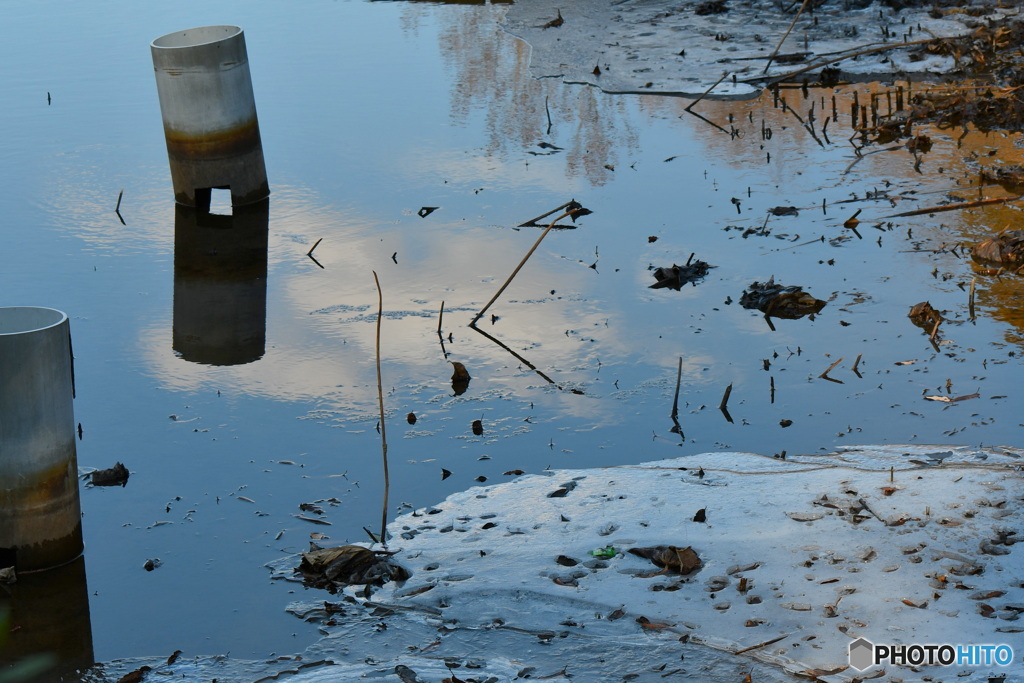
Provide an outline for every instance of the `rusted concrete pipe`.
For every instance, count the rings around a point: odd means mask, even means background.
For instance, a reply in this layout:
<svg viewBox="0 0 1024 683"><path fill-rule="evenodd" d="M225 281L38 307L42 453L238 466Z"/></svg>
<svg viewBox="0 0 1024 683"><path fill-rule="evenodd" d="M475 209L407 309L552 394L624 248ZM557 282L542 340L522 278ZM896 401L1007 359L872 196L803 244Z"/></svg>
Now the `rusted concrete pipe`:
<svg viewBox="0 0 1024 683"><path fill-rule="evenodd" d="M16 572L43 569L69 562L80 554L83 549L72 398L74 389L69 320L63 312L48 308L26 307L0 307L0 566L15 566Z"/></svg>
<svg viewBox="0 0 1024 683"><path fill-rule="evenodd" d="M212 189L230 189L233 207L264 200L270 193L265 166L243 30L236 26L221 25L195 28L168 34L152 41L151 49L176 202L208 211Z"/></svg>

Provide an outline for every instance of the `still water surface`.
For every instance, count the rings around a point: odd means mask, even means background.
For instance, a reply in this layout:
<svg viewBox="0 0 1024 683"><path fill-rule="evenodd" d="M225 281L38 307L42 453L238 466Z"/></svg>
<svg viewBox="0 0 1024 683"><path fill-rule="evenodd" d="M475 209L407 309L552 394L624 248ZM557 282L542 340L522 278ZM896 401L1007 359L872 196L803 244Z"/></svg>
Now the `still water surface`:
<svg viewBox="0 0 1024 683"><path fill-rule="evenodd" d="M4 107L0 108L0 305L51 306L69 313L76 357L79 466L103 469L121 460L133 472L126 488L82 489L88 605L95 659L183 652L253 658L300 651L318 637L314 628L285 613L293 587L271 582L264 563L306 549L310 533L326 533L331 544L362 540L379 525L382 483L374 358L377 271L384 297L382 357L391 474L391 510L429 505L471 485L507 481L509 470L612 465L723 450L813 452L856 443L1020 444L1021 332L1020 279L987 277L940 245L980 238L1018 218L1012 206L882 221L883 215L943 202L944 192L975 183L976 163L1011 162L1020 154L1012 138L973 134L958 149L955 138L939 131L919 174L906 151L875 154L851 168L848 107L840 105L830 144L821 147L768 96L748 102L700 102L702 115L741 134L732 137L683 112L689 100L617 95L529 76L529 47L499 29L503 7L402 2L7 3L0 32ZM245 30L271 190L264 274L260 243L238 249L201 232L182 240L188 220L175 211L148 44L164 33L206 24L237 24ZM480 325L536 369L466 326L533 244L540 231L516 226L574 198L593 211L570 230L552 231ZM772 276L829 302L815 319L774 320L774 333L760 314L737 305L745 286ZM652 290L651 268L685 262L691 253L717 267L697 287ZM948 316L935 346L905 318L910 306L926 299ZM227 321L237 315L264 344L239 350ZM450 361L463 362L473 378L466 394L453 396ZM741 236L779 206L798 206L800 215L769 218L769 235ZM296 519L300 504L318 502L330 527ZM221 276L204 269L203 253L224 253L229 272ZM978 274L978 320L968 320L966 284ZM680 358L679 436L669 419ZM923 400L924 394L981 395L953 405ZM189 351L188 338L217 339L209 356ZM860 240L841 224L862 207ZM802 113L810 103L795 89L785 96ZM717 407L730 383L729 423ZM863 201L876 191L904 200ZM163 565L148 573L142 564L156 557ZM123 226L113 210L121 189Z"/></svg>

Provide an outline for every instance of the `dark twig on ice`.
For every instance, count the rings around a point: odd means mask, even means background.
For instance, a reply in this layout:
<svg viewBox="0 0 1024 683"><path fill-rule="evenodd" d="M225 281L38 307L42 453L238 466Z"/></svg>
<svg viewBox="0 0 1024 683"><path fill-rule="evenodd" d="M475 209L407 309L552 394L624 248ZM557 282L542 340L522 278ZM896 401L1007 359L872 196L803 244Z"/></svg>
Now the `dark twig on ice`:
<svg viewBox="0 0 1024 683"><path fill-rule="evenodd" d="M307 253L308 254L306 255L311 257L313 252L322 241L323 238L319 238L314 244Z"/></svg>

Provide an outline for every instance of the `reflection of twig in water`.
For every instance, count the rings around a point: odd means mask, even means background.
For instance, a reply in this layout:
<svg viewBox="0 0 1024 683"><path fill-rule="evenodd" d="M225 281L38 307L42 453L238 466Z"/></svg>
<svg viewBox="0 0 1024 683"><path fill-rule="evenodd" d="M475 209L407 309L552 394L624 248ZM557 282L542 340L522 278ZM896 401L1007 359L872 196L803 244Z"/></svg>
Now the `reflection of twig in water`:
<svg viewBox="0 0 1024 683"><path fill-rule="evenodd" d="M380 356L380 346L382 311L382 294L377 273L373 271L378 294L378 312L376 328L376 362L378 397L380 416L380 426L384 481L384 491L382 509L382 517L380 541L386 549L387 545L386 529L389 492L389 477L384 409Z"/></svg>
<svg viewBox="0 0 1024 683"><path fill-rule="evenodd" d="M518 360L527 366L542 378L550 384L554 384L557 388L562 389L562 387L554 382L554 381L522 356L498 339L486 332L476 326L474 321L469 327L507 351Z"/></svg>
<svg viewBox="0 0 1024 683"><path fill-rule="evenodd" d="M437 332L442 351L443 356L446 360L448 355L444 345L444 340L442 330L442 326L444 307L444 301L441 302L439 317L438 321Z"/></svg>
<svg viewBox="0 0 1024 683"><path fill-rule="evenodd" d="M685 441L685 435L678 420L678 402L681 379L682 363L682 357L680 357L678 362L676 386L672 410L670 416L673 423L673 427L670 431L679 434L681 438Z"/></svg>
<svg viewBox="0 0 1024 683"><path fill-rule="evenodd" d="M698 113L694 112L692 108L702 100L727 77L728 73L724 73L721 78L712 85L694 101L684 108L684 111L702 120L723 132L732 136L732 133L721 126L711 121Z"/></svg>

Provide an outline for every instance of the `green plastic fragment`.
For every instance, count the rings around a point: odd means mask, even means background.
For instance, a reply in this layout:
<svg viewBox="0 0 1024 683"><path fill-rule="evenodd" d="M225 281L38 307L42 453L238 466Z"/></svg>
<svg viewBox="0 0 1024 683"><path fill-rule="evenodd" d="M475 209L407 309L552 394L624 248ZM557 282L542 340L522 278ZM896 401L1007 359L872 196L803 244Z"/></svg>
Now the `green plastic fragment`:
<svg viewBox="0 0 1024 683"><path fill-rule="evenodd" d="M595 549L590 551L589 554L595 557L602 558L611 558L615 556L617 552L613 546L610 545L605 547Z"/></svg>

